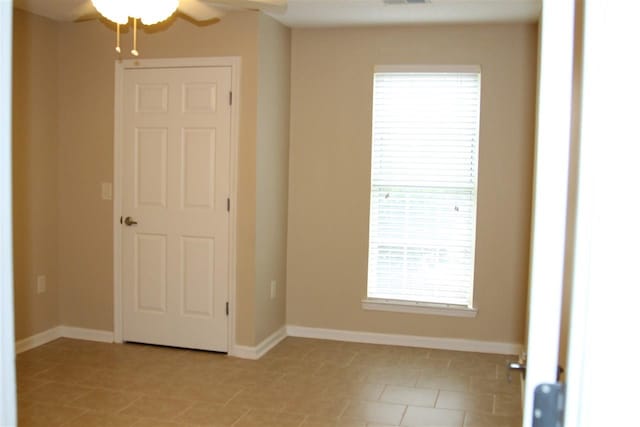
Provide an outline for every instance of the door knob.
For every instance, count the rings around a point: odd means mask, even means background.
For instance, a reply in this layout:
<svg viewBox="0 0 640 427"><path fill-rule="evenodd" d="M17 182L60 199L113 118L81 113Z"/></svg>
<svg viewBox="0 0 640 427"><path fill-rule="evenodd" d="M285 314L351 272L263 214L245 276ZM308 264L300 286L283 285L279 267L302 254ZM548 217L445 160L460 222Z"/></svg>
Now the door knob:
<svg viewBox="0 0 640 427"><path fill-rule="evenodd" d="M124 220L124 224L128 226L137 225L138 223L131 218L132 217L127 216Z"/></svg>

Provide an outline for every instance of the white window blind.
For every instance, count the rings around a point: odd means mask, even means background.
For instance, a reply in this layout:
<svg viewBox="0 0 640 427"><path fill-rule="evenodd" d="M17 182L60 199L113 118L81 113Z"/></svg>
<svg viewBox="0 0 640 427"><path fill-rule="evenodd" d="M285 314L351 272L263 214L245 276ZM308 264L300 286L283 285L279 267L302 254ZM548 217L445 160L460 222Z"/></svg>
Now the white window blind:
<svg viewBox="0 0 640 427"><path fill-rule="evenodd" d="M471 306L473 289L480 96L480 71L476 66L420 71L415 69L392 71L377 69L374 78L373 125L369 252L368 297L407 301Z"/></svg>

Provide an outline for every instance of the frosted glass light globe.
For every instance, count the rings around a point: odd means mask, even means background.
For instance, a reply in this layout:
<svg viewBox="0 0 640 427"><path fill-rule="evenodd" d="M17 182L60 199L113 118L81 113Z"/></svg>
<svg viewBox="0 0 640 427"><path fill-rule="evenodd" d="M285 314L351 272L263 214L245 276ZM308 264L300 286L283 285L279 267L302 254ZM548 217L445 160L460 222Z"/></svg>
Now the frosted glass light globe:
<svg viewBox="0 0 640 427"><path fill-rule="evenodd" d="M130 17L140 19L143 24L150 25L163 21L170 17L176 10L179 4L179 0L91 0L94 6L98 12L110 21L123 25L127 24Z"/></svg>

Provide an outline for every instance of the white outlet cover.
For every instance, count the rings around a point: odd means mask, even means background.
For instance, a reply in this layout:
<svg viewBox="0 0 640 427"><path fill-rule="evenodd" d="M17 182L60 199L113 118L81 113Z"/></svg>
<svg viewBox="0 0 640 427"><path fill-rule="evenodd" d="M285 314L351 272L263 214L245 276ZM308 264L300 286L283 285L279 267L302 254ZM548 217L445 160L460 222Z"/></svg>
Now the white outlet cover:
<svg viewBox="0 0 640 427"><path fill-rule="evenodd" d="M276 297L276 293L277 285L276 280L272 280L270 284L270 298L273 299Z"/></svg>
<svg viewBox="0 0 640 427"><path fill-rule="evenodd" d="M39 275L37 278L37 293L40 294L46 292L46 276L42 275Z"/></svg>
<svg viewBox="0 0 640 427"><path fill-rule="evenodd" d="M103 182L101 185L101 195L103 200L112 200L113 196L112 185L110 182Z"/></svg>

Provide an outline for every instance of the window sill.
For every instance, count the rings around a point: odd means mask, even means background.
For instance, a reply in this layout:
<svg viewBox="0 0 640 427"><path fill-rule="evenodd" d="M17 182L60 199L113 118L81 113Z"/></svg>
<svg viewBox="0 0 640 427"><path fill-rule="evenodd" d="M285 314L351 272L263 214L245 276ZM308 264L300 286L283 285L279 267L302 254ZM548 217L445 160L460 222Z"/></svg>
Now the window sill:
<svg viewBox="0 0 640 427"><path fill-rule="evenodd" d="M366 310L371 310L408 313L423 314L445 316L460 317L475 318L477 314L477 309L464 306L456 305L429 303L409 301L371 298L362 299L362 308Z"/></svg>

